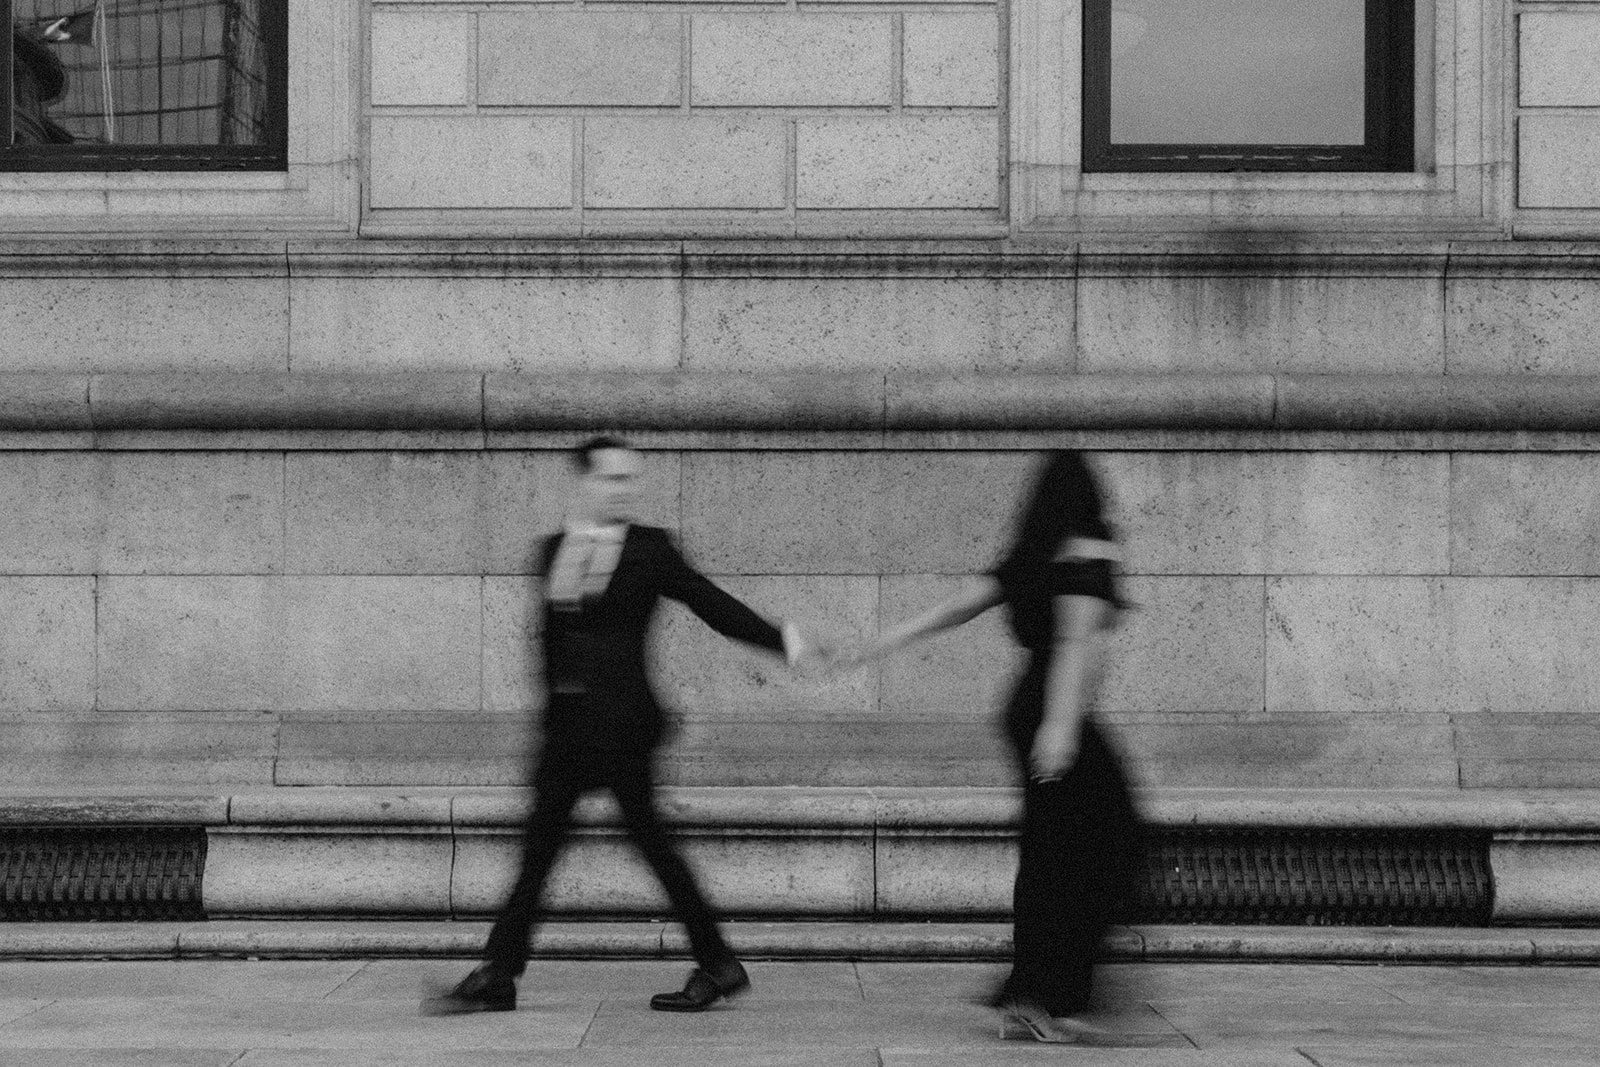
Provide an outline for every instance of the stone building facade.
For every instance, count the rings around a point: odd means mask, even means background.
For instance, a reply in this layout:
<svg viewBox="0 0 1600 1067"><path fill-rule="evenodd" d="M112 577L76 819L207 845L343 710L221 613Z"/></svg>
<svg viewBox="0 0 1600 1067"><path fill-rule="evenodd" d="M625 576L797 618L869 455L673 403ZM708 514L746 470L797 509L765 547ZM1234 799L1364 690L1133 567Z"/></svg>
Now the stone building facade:
<svg viewBox="0 0 1600 1067"><path fill-rule="evenodd" d="M378 793L424 796L519 784L531 704L529 545L560 522L565 447L593 430L622 430L647 449L653 518L678 532L690 558L757 607L863 634L930 602L995 559L1036 449L1066 444L1094 450L1126 542L1132 611L1116 634L1101 702L1157 804L1207 788L1302 799L1308 790L1420 791L1431 799L1534 789L1570 799L1600 784L1600 454L1600 245L1600 4L1577 0L1417 0L1416 166L1407 172L1086 173L1081 165L1083 42L1079 1L760 3L290 0L289 163L282 173L1 173L0 698L7 786L42 792L224 793L358 807ZM1009 782L990 723L1014 653L995 618L871 670L817 683L722 643L673 609L659 649L669 701L684 714L667 781L760 798L768 788L939 791ZM363 815L281 815L279 823L383 823ZM238 846L242 911L260 854ZM1561 862L1593 853L1580 832Z"/></svg>

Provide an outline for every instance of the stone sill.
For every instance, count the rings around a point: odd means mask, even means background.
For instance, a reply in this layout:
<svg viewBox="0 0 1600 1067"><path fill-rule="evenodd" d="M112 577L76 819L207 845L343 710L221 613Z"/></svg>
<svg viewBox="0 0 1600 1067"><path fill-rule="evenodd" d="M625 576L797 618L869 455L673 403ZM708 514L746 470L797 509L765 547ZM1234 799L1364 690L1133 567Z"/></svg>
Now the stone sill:
<svg viewBox="0 0 1600 1067"><path fill-rule="evenodd" d="M513 830L520 826L530 792L523 789L422 788L395 792L347 788L268 788L226 793L73 792L0 794L0 827L177 825L204 826L219 832L327 827L330 831ZM1172 789L1145 791L1140 804L1151 823L1164 827L1288 829L1482 830L1509 842L1531 836L1592 835L1600 831L1600 790L1517 791ZM982 835L1011 833L1019 812L1017 791L1003 788L936 788L677 787L660 790L661 805L672 824L688 828L909 833L958 831ZM574 818L578 826L615 828L621 821L609 797L591 793L580 804Z"/></svg>
<svg viewBox="0 0 1600 1067"><path fill-rule="evenodd" d="M0 923L0 959L159 958L477 958L489 930L488 922L394 921L224 921L183 923ZM1580 964L1600 963L1600 930L1538 927L1475 928L1138 926L1114 929L1102 947L1103 958L1112 961L1274 962ZM751 959L848 959L1001 960L1009 957L1011 926L998 923L782 922L731 922L724 927L735 950ZM543 925L532 945L534 958L686 958L690 952L678 925L655 922L557 922Z"/></svg>
<svg viewBox="0 0 1600 1067"><path fill-rule="evenodd" d="M1591 432L1600 430L1600 375L1222 374L1028 374L1008 375L668 372L538 374L449 372L339 375L168 372L106 374L0 372L0 433L96 435L207 432L355 431L449 433L479 437L614 429L695 433L794 432L850 435L857 446L870 447L875 435L1096 430L1302 432Z"/></svg>

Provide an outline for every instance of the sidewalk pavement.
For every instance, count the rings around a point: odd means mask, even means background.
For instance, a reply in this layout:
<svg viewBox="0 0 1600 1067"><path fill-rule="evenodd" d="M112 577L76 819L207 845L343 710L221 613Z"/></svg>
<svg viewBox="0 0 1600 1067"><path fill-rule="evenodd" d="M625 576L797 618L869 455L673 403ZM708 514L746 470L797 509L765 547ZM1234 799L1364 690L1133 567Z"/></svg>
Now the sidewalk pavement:
<svg viewBox="0 0 1600 1067"><path fill-rule="evenodd" d="M990 1013L972 1003L1004 970L997 964L918 962L752 962L753 992L738 1001L697 1016L653 1013L645 1005L650 993L679 987L688 965L676 960L536 960L529 966L517 1012L432 1019L418 1015L417 1002L429 982L453 982L471 965L465 960L214 960L0 961L0 1066L9 1067L495 1067L534 1064L586 1067L969 1067L1055 1063L1157 1067L1591 1067L1600 1062L1600 968L1547 966L1442 966L1274 963L1124 963L1102 967L1103 1023L1146 1047L1047 1046L997 1038Z"/></svg>

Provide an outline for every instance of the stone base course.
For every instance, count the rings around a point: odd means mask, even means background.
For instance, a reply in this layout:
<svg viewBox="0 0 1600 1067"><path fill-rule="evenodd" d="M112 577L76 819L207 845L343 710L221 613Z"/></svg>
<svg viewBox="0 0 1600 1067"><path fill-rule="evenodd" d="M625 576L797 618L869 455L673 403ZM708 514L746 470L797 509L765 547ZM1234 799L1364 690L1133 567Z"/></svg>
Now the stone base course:
<svg viewBox="0 0 1600 1067"><path fill-rule="evenodd" d="M526 791L284 789L192 794L10 795L0 800L4 824L16 827L205 826L209 843L202 898L209 916L483 917L494 912L515 873L517 832L530 797ZM661 804L713 898L731 915L748 919L890 923L915 919L961 922L1002 918L1009 910L1018 796L1013 789L722 788L664 790ZM1495 924L1600 924L1600 793L1418 790L1166 790L1144 795L1146 815L1156 827L1234 830L1479 830L1489 835ZM574 838L552 878L547 899L554 915L594 920L659 916L665 903L653 878L620 837L618 816L608 796L591 795L578 806Z"/></svg>
<svg viewBox="0 0 1600 1067"><path fill-rule="evenodd" d="M1519 927L1481 928L1137 926L1114 928L1102 946L1103 959L1119 961L1328 962L1391 964L1600 964L1600 931L1585 928ZM489 929L488 922L300 921L217 921L190 923L56 923L0 924L0 959L314 958L427 957L472 958L480 954ZM1003 923L732 923L725 928L733 948L746 959L1001 960L1010 956L1011 927ZM534 958L682 959L690 956L687 938L676 925L657 922L557 922L542 926L530 945Z"/></svg>

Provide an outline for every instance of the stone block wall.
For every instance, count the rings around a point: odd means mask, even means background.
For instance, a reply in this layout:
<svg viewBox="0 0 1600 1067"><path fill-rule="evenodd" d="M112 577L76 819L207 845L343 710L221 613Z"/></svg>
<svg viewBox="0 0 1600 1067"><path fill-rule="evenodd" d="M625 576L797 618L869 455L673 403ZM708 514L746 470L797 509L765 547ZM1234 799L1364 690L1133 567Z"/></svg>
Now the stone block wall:
<svg viewBox="0 0 1600 1067"><path fill-rule="evenodd" d="M323 81L360 83L349 108L318 119L315 159L355 160L362 201L337 223L216 213L206 177L155 243L109 241L137 226L117 216L85 244L47 239L0 248L0 333L8 372L84 375L89 411L76 421L24 416L0 433L1 713L19 726L7 765L17 783L464 785L519 782L534 692L527 548L558 521L566 474L556 451L605 412L651 450L654 514L718 580L759 606L865 633L936 598L993 560L1035 448L1072 443L1099 453L1129 543L1131 612L1117 633L1102 702L1150 782L1178 786L1600 786L1590 758L1597 676L1583 639L1596 614L1594 426L1568 429L1560 376L1594 376L1600 260L1589 245L1504 239L1587 236L1594 225L1592 2L1452 0L1431 5L1430 164L1413 175L1078 175L1076 6L935 1L814 5L356 0L296 15L296 45ZM818 683L732 648L670 610L660 634L663 688L685 715L665 775L678 784L976 785L1008 780L991 717L1015 658L997 617L873 670ZM196 426L170 414L190 394L174 371L196 378L282 374L291 383ZM1386 397L1344 423L1298 428L1292 375L1358 375L1355 392ZM618 376L543 423L480 377L592 374ZM794 376L749 411L675 429L660 412L774 372ZM329 404L367 412L358 428L295 420L295 384L370 375ZM406 392L412 372L459 372L432 410ZM1521 414L1473 425L1474 399L1516 393ZM816 398L849 396L852 415L819 429ZM54 378L16 403L65 404ZM1086 384L1070 403L1029 375ZM1115 375L1146 375L1139 389L1093 391ZM1271 427L1238 431L1231 418L1265 409ZM297 70L292 88L303 116L314 85ZM1452 401L1449 382L1483 378L1477 393ZM94 198L97 178L73 177L68 193ZM1205 374L1253 383L1211 392ZM291 241L300 226L346 233Z"/></svg>
<svg viewBox="0 0 1600 1067"><path fill-rule="evenodd" d="M1592 166L1600 159L1600 97L1595 90L1595 74L1600 73L1595 46L1600 40L1600 13L1579 5L1551 10L1524 4L1519 20L1519 206L1530 208L1600 208L1600 185Z"/></svg>
<svg viewBox="0 0 1600 1067"><path fill-rule="evenodd" d="M899 4L796 9L754 5L713 10L680 3L630 4L624 8L512 3L488 5L382 2L370 7L369 208L372 225L489 227L552 234L603 234L608 228L692 230L713 216L736 233L791 235L856 228L837 212L940 213L993 223L999 219L1003 187L1001 17L996 5Z"/></svg>
<svg viewBox="0 0 1600 1067"><path fill-rule="evenodd" d="M1424 64L1417 135L1423 146L1420 185L1387 184L1356 173L1307 183L1251 175L1084 177L1075 158L1081 143L1077 6L921 3L705 7L664 1L605 8L511 2L473 5L457 0L374 0L368 6L364 229L373 233L570 236L708 236L1011 235L1022 230L1114 233L1131 227L1153 238L1198 231L1395 233L1415 228L1550 238L1593 238L1600 230L1600 115L1594 85L1600 14L1591 0L1522 0L1508 7L1474 0L1425 4L1418 55ZM1034 188L1040 174L1064 168L1064 186Z"/></svg>
<svg viewBox="0 0 1600 1067"><path fill-rule="evenodd" d="M2 459L0 712L8 722L8 784L482 785L518 783L535 701L534 582L525 575L532 537L557 525L568 475L560 452L540 450L5 451ZM1113 639L1100 705L1152 786L1535 787L1600 785L1592 741L1600 669L1586 638L1600 622L1600 463L1594 455L1412 448L1170 450L1121 446L1096 452L1127 547L1131 610ZM649 516L676 532L693 561L755 607L861 636L932 602L996 559L1033 459L1015 443L978 449L663 448L649 452ZM998 613L865 672L812 680L714 635L676 606L667 608L656 651L665 699L684 716L666 777L684 785L1000 785L1009 777L992 719L1018 660Z"/></svg>
<svg viewBox="0 0 1600 1067"><path fill-rule="evenodd" d="M1541 1L1517 4L1518 83L1516 87L1517 141L1517 205L1522 211L1523 225L1531 234L1591 238L1599 231L1593 210L1600 207L1600 180L1595 177L1600 158L1600 99L1596 89L1596 42L1600 42L1600 8L1589 2L1558 5Z"/></svg>

